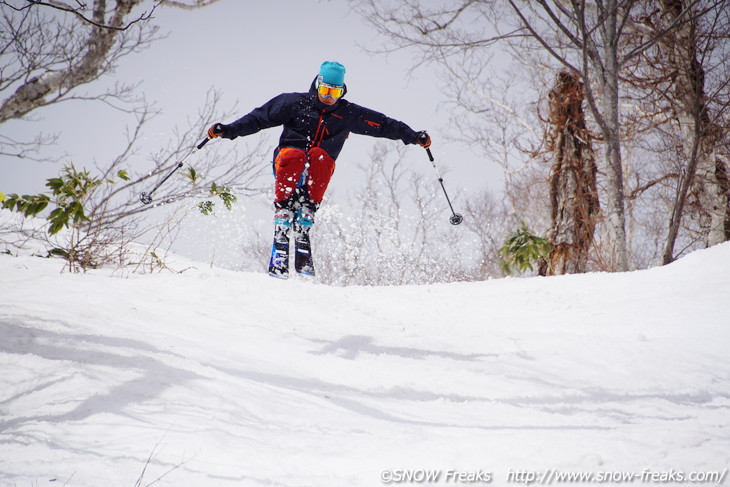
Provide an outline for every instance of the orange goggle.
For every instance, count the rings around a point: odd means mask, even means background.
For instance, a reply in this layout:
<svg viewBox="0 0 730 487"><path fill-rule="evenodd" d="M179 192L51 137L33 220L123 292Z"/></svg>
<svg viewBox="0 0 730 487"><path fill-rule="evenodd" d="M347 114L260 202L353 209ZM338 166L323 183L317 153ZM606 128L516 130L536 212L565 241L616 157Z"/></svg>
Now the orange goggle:
<svg viewBox="0 0 730 487"><path fill-rule="evenodd" d="M319 83L318 88L318 93L323 97L331 97L336 99L342 97L344 93L344 87L340 86L330 85L323 83Z"/></svg>

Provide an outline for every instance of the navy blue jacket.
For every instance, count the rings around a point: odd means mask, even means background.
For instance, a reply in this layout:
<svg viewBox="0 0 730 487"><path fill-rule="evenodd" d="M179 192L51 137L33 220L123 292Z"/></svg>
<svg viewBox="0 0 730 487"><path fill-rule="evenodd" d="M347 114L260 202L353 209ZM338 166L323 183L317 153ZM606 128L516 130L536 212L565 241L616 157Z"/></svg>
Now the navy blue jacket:
<svg viewBox="0 0 730 487"><path fill-rule="evenodd" d="M338 156L349 133L400 140L407 144L415 144L417 133L404 123L388 117L383 114L349 102L343 98L333 105L328 106L319 101L314 82L307 93L286 93L279 95L231 124L224 126L223 137L231 139L252 134L267 128L284 125L278 148L291 147L307 150L313 147L321 147L335 160Z"/></svg>

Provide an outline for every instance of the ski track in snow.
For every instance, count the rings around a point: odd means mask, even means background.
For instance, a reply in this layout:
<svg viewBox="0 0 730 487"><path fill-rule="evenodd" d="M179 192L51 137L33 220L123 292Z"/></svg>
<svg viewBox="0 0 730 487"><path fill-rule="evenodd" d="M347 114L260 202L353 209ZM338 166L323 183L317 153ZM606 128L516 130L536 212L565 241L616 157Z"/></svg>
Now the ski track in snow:
<svg viewBox="0 0 730 487"><path fill-rule="evenodd" d="M419 286L333 288L302 280L280 281L264 275L213 269L191 269L182 274L127 275L101 270L82 275L59 274L59 261L0 255L4 287L0 297L0 486L134 486L150 457L141 486L163 477L156 485L197 486L378 486L382 469L413 468L493 472L494 485L506 485L507 471L558 469L566 471L722 470L730 464L730 312L730 243L694 253L669 266L646 271Z"/></svg>

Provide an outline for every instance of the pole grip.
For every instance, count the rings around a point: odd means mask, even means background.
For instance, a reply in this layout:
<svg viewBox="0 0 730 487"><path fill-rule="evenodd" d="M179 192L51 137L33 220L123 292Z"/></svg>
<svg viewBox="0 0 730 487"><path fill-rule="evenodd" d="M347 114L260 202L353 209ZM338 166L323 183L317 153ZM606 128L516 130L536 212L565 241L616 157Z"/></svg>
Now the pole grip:
<svg viewBox="0 0 730 487"><path fill-rule="evenodd" d="M197 149L200 150L210 139L206 137L204 140L197 145Z"/></svg>
<svg viewBox="0 0 730 487"><path fill-rule="evenodd" d="M426 148L426 151L430 161L433 162L434 162L434 158L431 152L430 148Z"/></svg>

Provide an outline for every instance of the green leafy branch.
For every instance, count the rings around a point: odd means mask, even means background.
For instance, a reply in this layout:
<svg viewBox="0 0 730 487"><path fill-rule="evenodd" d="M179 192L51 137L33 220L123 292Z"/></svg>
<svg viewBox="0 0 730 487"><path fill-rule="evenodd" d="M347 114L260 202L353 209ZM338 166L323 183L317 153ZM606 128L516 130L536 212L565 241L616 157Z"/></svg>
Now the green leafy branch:
<svg viewBox="0 0 730 487"><path fill-rule="evenodd" d="M537 264L548 257L553 247L548 240L542 237L534 235L530 232L524 220L519 229L510 233L500 249L503 259L499 263L502 270L507 274L511 274L516 270L521 273L534 270L533 264Z"/></svg>
<svg viewBox="0 0 730 487"><path fill-rule="evenodd" d="M94 189L104 183L115 184L115 180L95 177L87 170L78 171L72 163L64 167L59 177L48 179L45 185L50 189L51 196L42 193L34 195L7 194L2 201L2 207L17 212L23 213L26 218L37 215L44 210L53 202L55 207L47 217L49 222L48 231L49 235L56 235L63 227L77 226L90 221L85 212L84 204ZM121 180L129 181L128 172L121 170L116 174Z"/></svg>
<svg viewBox="0 0 730 487"><path fill-rule="evenodd" d="M213 182L209 191L209 195L212 197L218 196L229 211L232 209L233 204L237 201L237 197L231 193L230 189L224 186L219 186L217 183ZM200 212L206 216L211 214L214 212L215 204L212 200L206 200L201 202L197 205ZM202 178L195 169L191 165L183 175L189 179L195 184Z"/></svg>
<svg viewBox="0 0 730 487"><path fill-rule="evenodd" d="M209 191L210 196L218 196L229 211L232 209L233 204L237 201L237 197L225 186L220 186L213 182ZM208 200L198 203L198 207L201 213L205 215L210 215L214 210L215 202Z"/></svg>

